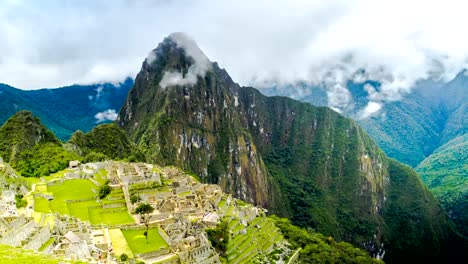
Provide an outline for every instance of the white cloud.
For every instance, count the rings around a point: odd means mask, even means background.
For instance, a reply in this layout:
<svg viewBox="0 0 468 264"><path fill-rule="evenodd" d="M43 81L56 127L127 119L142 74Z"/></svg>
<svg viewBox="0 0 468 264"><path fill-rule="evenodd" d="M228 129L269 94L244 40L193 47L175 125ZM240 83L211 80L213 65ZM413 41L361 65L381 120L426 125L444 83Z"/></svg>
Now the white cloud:
<svg viewBox="0 0 468 264"><path fill-rule="evenodd" d="M103 86L99 86L94 90L96 91L96 95L95 97L96 101L99 100L100 96L101 97L103 89Z"/></svg>
<svg viewBox="0 0 468 264"><path fill-rule="evenodd" d="M181 72L169 71L171 72L164 72L163 78L161 79L160 84L161 88L166 88L167 86L182 85L191 85L195 84L197 80L197 76L204 77L207 71L211 66L210 61L200 49L194 40L193 40L184 33L174 33L169 36L169 39L175 42L178 47L183 49L187 56L192 58L194 62L188 69L187 73L183 76Z"/></svg>
<svg viewBox="0 0 468 264"><path fill-rule="evenodd" d="M95 117L97 121L95 122L100 123L106 121L114 121L117 119L118 113L113 109L108 109L108 110L101 112L97 113L94 117Z"/></svg>
<svg viewBox="0 0 468 264"><path fill-rule="evenodd" d="M22 88L56 87L70 84L121 80L127 76L135 76L145 58L156 59L146 55L166 36L173 32L185 32L192 36L212 61L218 61L239 84L258 86L304 83L312 85L323 85L327 90L330 106L341 109L351 102L345 87L346 79L378 80L382 85L375 92L373 101L382 104L388 101L397 100L409 93L415 81L428 78L448 80L468 65L468 36L466 32L468 2L455 0L433 1L390 0L386 1L362 0L347 1L343 0L318 1L294 0L247 0L141 1L127 0L105 1L18 0L2 2L0 6L0 35L5 36L0 43L0 81ZM179 82L182 76L170 72L167 77L169 82ZM308 90L300 88L292 94L307 95Z"/></svg>
<svg viewBox="0 0 468 264"><path fill-rule="evenodd" d="M149 52L146 58L146 60L145 58L147 64L152 64L155 60L156 62L157 56L157 55L153 50Z"/></svg>
<svg viewBox="0 0 468 264"><path fill-rule="evenodd" d="M365 119L370 117L376 114L381 110L382 106L382 104L377 102L370 101L366 106L366 107L359 112L357 116L360 119Z"/></svg>

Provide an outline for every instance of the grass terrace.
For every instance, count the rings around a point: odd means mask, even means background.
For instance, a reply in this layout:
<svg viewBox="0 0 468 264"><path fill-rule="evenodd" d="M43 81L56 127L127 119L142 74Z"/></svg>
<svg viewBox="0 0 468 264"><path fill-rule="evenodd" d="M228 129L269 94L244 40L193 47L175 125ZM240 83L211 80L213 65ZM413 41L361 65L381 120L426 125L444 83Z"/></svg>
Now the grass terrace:
<svg viewBox="0 0 468 264"><path fill-rule="evenodd" d="M79 264L84 262L67 261L57 258L32 251L28 250L24 250L20 248L16 248L5 245L0 245L0 263L5 264L19 264L17 263L26 264L45 264L74 263Z"/></svg>
<svg viewBox="0 0 468 264"><path fill-rule="evenodd" d="M130 258L134 258L133 252L132 251L124 235L120 229L109 229L109 235L112 242L113 247L115 255L118 256L125 254Z"/></svg>
<svg viewBox="0 0 468 264"><path fill-rule="evenodd" d="M43 181L48 182L59 179L64 177L65 173L72 171L68 169L63 169L65 170L59 171L48 176L36 177L21 177L27 182L28 186L29 187L31 187L33 183L34 184L42 183Z"/></svg>
<svg viewBox="0 0 468 264"><path fill-rule="evenodd" d="M227 247L227 256L229 263L251 263L255 257L259 252L267 253L273 249L275 243L282 241L284 239L279 229L276 227L271 219L264 217L257 217L246 227L241 224L238 218L232 218L228 223L229 228L234 234L229 241ZM240 233L242 229L246 229L246 235Z"/></svg>
<svg viewBox="0 0 468 264"><path fill-rule="evenodd" d="M50 201L36 195L35 199L35 211L45 213L54 212L58 212L63 215L71 215L85 221L89 221L93 224L130 224L135 222L127 210L122 190L112 190L108 197L100 201L96 200L96 193L99 188L92 181L85 179L74 179L64 181L63 184L49 186L45 184L38 184L36 188L36 193L40 193L53 195L54 199ZM106 209L102 208L102 204L117 204L118 207Z"/></svg>
<svg viewBox="0 0 468 264"><path fill-rule="evenodd" d="M107 180L108 172L106 169L100 169L95 175L94 173L94 177L97 182L102 185L103 184L105 184Z"/></svg>
<svg viewBox="0 0 468 264"><path fill-rule="evenodd" d="M158 232L158 228L150 228L148 234L148 240L147 242L144 235L145 229L131 230L123 230L122 232L127 242L131 249L134 254L138 254L145 253L158 250L163 248L167 248L168 245Z"/></svg>
<svg viewBox="0 0 468 264"><path fill-rule="evenodd" d="M93 208L89 208L89 215L91 224L98 224L102 223L110 225L131 224L135 223L135 221L128 211L126 207L122 208L101 209Z"/></svg>

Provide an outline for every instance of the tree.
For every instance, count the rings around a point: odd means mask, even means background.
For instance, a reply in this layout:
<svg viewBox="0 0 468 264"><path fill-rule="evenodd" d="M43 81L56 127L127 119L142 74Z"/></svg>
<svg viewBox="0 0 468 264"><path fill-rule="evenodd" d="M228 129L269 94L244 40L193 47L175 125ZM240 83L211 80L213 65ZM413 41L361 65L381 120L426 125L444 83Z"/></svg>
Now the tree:
<svg viewBox="0 0 468 264"><path fill-rule="evenodd" d="M221 256L226 256L227 245L229 241L229 230L228 223L224 220L223 220L215 227L217 228L207 229L206 231L208 235L208 238L211 243L213 247L219 251Z"/></svg>
<svg viewBox="0 0 468 264"><path fill-rule="evenodd" d="M108 184L108 182L107 182L102 186L100 187L98 196L99 196L100 199L104 199L109 193L110 195L111 189L111 188Z"/></svg>
<svg viewBox="0 0 468 264"><path fill-rule="evenodd" d="M129 257L128 256L128 255L124 253L120 255L120 260L123 262L127 261Z"/></svg>
<svg viewBox="0 0 468 264"><path fill-rule="evenodd" d="M131 196L130 200L132 204L134 204L139 201L140 201L140 197L139 196L134 194L134 195Z"/></svg>
<svg viewBox="0 0 468 264"><path fill-rule="evenodd" d="M135 213L140 215L141 220L142 220L146 227L146 231L144 233L147 243L148 241L149 220L150 218L149 216L154 210L154 208L150 205L147 203L142 203L144 204L140 204L135 210Z"/></svg>

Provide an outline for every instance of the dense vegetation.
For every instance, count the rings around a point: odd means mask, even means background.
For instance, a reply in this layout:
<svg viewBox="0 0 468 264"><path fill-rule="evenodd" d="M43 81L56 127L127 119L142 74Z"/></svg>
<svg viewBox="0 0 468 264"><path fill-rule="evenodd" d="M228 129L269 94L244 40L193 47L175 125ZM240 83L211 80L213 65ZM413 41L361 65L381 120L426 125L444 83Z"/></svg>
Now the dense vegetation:
<svg viewBox="0 0 468 264"><path fill-rule="evenodd" d="M140 161L144 160L144 156L128 138L126 134L115 124L103 124L93 128L89 133L84 133L80 131L75 132L68 143L77 154L84 156L84 160L93 162L105 160L106 159L121 160L125 159L131 161Z"/></svg>
<svg viewBox="0 0 468 264"><path fill-rule="evenodd" d="M26 177L35 177L46 176L62 170L66 168L71 160L80 160L79 156L73 153L66 151L62 146L50 143L38 144L31 148L23 151L19 154L17 159L10 164L23 176Z"/></svg>
<svg viewBox="0 0 468 264"><path fill-rule="evenodd" d="M276 226L280 229L284 236L291 244L292 248L295 249L301 248L298 259L299 263L383 263L383 261L370 257L366 251L354 247L350 244L345 242L337 242L331 237L327 237L310 229L306 229L295 226L287 219L272 216L271 218L275 221Z"/></svg>
<svg viewBox="0 0 468 264"><path fill-rule="evenodd" d="M212 246L217 250L221 257L225 256L230 237L228 223L225 221L221 221L216 227L211 229L207 229L206 231L208 235L208 238L211 243Z"/></svg>
<svg viewBox="0 0 468 264"><path fill-rule="evenodd" d="M404 254L407 258L420 257L423 250L428 257L442 254L441 247L448 243L452 234L444 212L413 171L388 158L356 123L327 108L314 106L283 97L266 97L253 88L241 87L232 81L226 72L213 63L210 70L193 85L162 88L158 85L165 71L187 72L193 60L167 38L156 50L159 59L149 65L145 61L117 121L152 161L163 164L173 164L200 175L203 181L217 183L225 190L248 202L267 207L273 212L291 219L293 223L305 227L311 227L322 233L364 248L375 255L384 249L387 253L385 259L392 263Z"/></svg>
<svg viewBox="0 0 468 264"><path fill-rule="evenodd" d="M468 237L468 171L468 134L456 138L439 148L430 156L418 165L416 169L430 189L441 202L451 218L457 226L457 230L466 237Z"/></svg>
<svg viewBox="0 0 468 264"><path fill-rule="evenodd" d="M129 78L118 85L107 83L83 86L77 85L53 89L29 90L20 90L0 83L0 126L19 110L28 110L34 113L55 135L62 140L68 140L73 133L77 130L88 132L97 124L96 114L110 109L118 111L121 107L127 95L128 91L133 84L133 80Z"/></svg>
<svg viewBox="0 0 468 264"><path fill-rule="evenodd" d="M41 122L38 118L33 116L31 112L25 111L21 111L10 118L0 129L0 157L3 157L5 161L10 163L16 170L26 177L32 177L45 176L58 171L62 170L67 167L70 160L80 159L79 156L67 151L63 148L62 144Z"/></svg>
<svg viewBox="0 0 468 264"><path fill-rule="evenodd" d="M465 72L459 74L452 80L446 83L429 80L417 83L410 94L405 95L403 99L393 102L387 102L376 116L364 119L360 118L360 112L369 101L369 95L365 88L366 85L371 85L378 90L381 84L374 81L368 81L361 83L348 82L347 87L352 98L351 103L342 111L345 115L356 119L385 152L389 156L409 165L415 167L436 149L451 140L468 132L466 122L468 118L468 94L466 90L468 79ZM272 95L292 96L299 100L317 105L327 105L327 96L326 89L320 86L312 87L304 84L302 88L301 85L287 88L277 87L262 89L262 92ZM299 93L295 93L299 89L303 91Z"/></svg>
<svg viewBox="0 0 468 264"><path fill-rule="evenodd" d="M104 199L105 197L111 193L111 188L108 183L107 181L106 183L101 186L100 186L98 194L99 199Z"/></svg>
<svg viewBox="0 0 468 264"><path fill-rule="evenodd" d="M53 133L48 130L45 126L43 126L39 118L33 116L31 112L25 111L21 111L10 118L4 125L0 127L0 157L3 157L4 161L9 162L15 162L23 151L27 150L33 147L37 144L42 144L49 143L59 146L60 142Z"/></svg>
<svg viewBox="0 0 468 264"><path fill-rule="evenodd" d="M392 249L387 252L387 259L392 259L392 262L399 263L412 260L415 261L430 262L437 257L443 258L455 254L456 250L452 251L447 245L464 247L464 242L455 234L451 231L452 227L447 216L441 206L436 202L426 186L424 186L416 173L409 167L394 160L390 160L389 172L391 176L390 181L393 183L387 191L387 202L383 212L386 220L386 227L389 231L388 236L385 242L390 244ZM447 242L452 240L460 241L452 244Z"/></svg>

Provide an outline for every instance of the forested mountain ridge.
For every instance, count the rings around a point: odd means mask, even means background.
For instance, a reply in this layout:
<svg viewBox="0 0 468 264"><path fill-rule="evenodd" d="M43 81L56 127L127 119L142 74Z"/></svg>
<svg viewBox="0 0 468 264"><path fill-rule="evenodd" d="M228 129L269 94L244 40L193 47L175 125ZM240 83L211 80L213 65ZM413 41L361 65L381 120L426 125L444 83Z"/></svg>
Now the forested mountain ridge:
<svg viewBox="0 0 468 264"><path fill-rule="evenodd" d="M418 82L412 87L411 92L402 96L401 100L385 102L380 110L369 117L363 118L361 112L369 102L368 85L379 92L381 84L376 81L369 81L359 82L347 81L346 86L349 91L350 100L347 106L342 109L344 115L355 119L389 156L415 168L423 160L430 155L439 147L458 136L468 133L468 92L468 77L465 72L461 72L452 80L448 82L428 80ZM328 105L329 101L326 88L319 86L313 86L302 83L283 87L261 88L262 92L268 95L279 95L292 97L298 100L322 106Z"/></svg>
<svg viewBox="0 0 468 264"><path fill-rule="evenodd" d="M4 84L0 84L0 125L17 112L23 110L27 110L33 112L60 140L68 140L73 133L77 130L88 132L100 122L109 122L113 120L107 120L105 114L101 119L97 119L96 115L100 113L106 114L118 112L122 105L133 83L132 79L128 78L120 84L105 83L92 85L75 85L59 88L51 89L29 90L20 90Z"/></svg>
<svg viewBox="0 0 468 264"><path fill-rule="evenodd" d="M457 137L436 150L436 151L417 166L416 171L418 172L434 194L441 202L444 206L450 217L455 223L459 232L466 237L468 237L468 146L468 134Z"/></svg>
<svg viewBox="0 0 468 264"><path fill-rule="evenodd" d="M224 69L209 61L194 43L178 33L165 39L144 62L117 121L152 162L176 165L200 175L203 182L218 183L224 190L250 202L267 207L273 212L291 218L295 224L313 227L322 232L367 248L372 254L386 254L386 261L399 260L404 254L407 259L429 259L442 254L453 235L445 213L413 171L409 168L389 159L356 123L328 108L314 106L283 97L266 97L253 88L241 87L232 80Z"/></svg>

